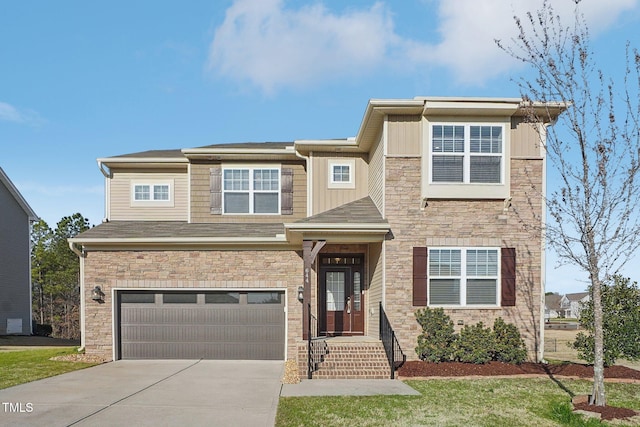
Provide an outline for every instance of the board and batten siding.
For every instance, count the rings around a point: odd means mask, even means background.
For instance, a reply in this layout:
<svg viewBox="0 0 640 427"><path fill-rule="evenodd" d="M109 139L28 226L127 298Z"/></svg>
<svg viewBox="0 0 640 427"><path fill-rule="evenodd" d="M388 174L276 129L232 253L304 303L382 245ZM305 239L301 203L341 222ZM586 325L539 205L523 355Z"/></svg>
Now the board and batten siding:
<svg viewBox="0 0 640 427"><path fill-rule="evenodd" d="M368 196L368 166L366 160L366 154L350 153L315 153L311 157L313 174L311 185L313 186L312 195L313 193L312 208L311 216ZM355 184L354 188L330 188L329 181L329 165L333 162L347 161L350 160L355 160Z"/></svg>
<svg viewBox="0 0 640 427"><path fill-rule="evenodd" d="M382 131L380 132L375 142L371 148L369 159L369 178L368 187L369 195L380 212L383 213L384 189L384 143Z"/></svg>
<svg viewBox="0 0 640 427"><path fill-rule="evenodd" d="M186 166L182 170L173 169L112 169L113 178L111 178L109 204L110 220L127 220L186 221L188 216L188 175ZM159 203L156 207L151 203L144 206L136 206L133 202L132 187L135 183L146 184L144 183L157 184L166 182L173 186L172 193L173 199L170 207Z"/></svg>
<svg viewBox="0 0 640 427"><path fill-rule="evenodd" d="M541 143L540 136L536 128L539 125L524 122L525 118L521 117L515 117L511 119L511 157L514 158L529 158L533 157L536 158L541 157Z"/></svg>
<svg viewBox="0 0 640 427"><path fill-rule="evenodd" d="M220 166L220 163L202 162L191 162L191 216L190 221L194 223L224 223L233 222L240 223L263 222L274 222L278 223L294 221L306 217L307 193L306 171L303 163L282 161L284 162L274 162L274 166L279 166L283 168L293 169L293 213L289 215L257 215L253 214L237 215L211 214L211 167ZM244 163L238 163L239 168Z"/></svg>
<svg viewBox="0 0 640 427"><path fill-rule="evenodd" d="M12 326L17 328L21 320L22 331L14 330L9 333L26 334L31 334L31 312L30 265L29 261L30 255L30 229L28 216L6 187L0 181L0 335L7 335L7 319L12 319Z"/></svg>
<svg viewBox="0 0 640 427"><path fill-rule="evenodd" d="M375 337L379 336L379 305L383 297L383 266L384 264L382 248L383 243L369 244L369 257L368 261L369 271L369 287L367 295L367 307L368 305L367 316L368 321L367 330L367 335L371 337Z"/></svg>
<svg viewBox="0 0 640 427"><path fill-rule="evenodd" d="M421 147L422 143L422 115L389 115L387 121L387 131L388 135L387 142L388 147L386 152L391 156L398 156L409 155L413 156L420 155L422 151Z"/></svg>

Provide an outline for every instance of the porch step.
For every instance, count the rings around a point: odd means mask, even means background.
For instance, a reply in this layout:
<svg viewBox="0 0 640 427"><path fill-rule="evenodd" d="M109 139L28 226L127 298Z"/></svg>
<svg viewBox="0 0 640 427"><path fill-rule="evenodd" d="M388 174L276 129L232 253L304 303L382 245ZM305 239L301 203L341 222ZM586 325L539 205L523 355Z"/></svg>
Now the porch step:
<svg viewBox="0 0 640 427"><path fill-rule="evenodd" d="M318 379L386 379L390 378L390 367L386 357L385 351L381 342L354 342L334 341L328 338L327 343L327 353L324 357L324 361L318 365L318 370L313 373L313 378Z"/></svg>

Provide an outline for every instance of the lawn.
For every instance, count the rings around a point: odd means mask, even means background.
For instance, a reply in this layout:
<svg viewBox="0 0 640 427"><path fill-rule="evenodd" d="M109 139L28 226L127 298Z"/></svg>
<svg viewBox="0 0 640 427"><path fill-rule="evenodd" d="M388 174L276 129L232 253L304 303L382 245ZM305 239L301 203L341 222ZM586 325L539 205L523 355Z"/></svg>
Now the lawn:
<svg viewBox="0 0 640 427"><path fill-rule="evenodd" d="M19 351L0 352L0 389L2 389L16 385L37 380L96 365L90 363L68 362L48 360L52 357L68 354L77 353L77 349L73 348L49 349L39 349Z"/></svg>
<svg viewBox="0 0 640 427"><path fill-rule="evenodd" d="M444 426L551 426L565 425L578 426L592 426L607 425L593 420L588 423L570 411L571 395L589 393L591 386L591 381L541 378L527 379L507 379L447 380L443 379L423 380L409 380L405 382L420 392L422 396L372 396L280 398L276 426L410 426L421 425ZM607 384L608 404L640 410L640 384ZM637 425L628 423L619 425Z"/></svg>

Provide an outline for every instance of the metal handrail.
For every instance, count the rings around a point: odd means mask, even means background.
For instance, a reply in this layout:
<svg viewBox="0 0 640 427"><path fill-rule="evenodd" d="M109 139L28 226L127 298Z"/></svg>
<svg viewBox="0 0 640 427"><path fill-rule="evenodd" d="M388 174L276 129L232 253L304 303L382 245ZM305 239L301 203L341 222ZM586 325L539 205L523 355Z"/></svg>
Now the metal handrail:
<svg viewBox="0 0 640 427"><path fill-rule="evenodd" d="M395 379L395 372L399 367L403 365L406 360L406 356L403 352L397 339L394 331L382 306L382 301L379 304L379 328L380 340L382 341L388 361L390 365L390 378Z"/></svg>
<svg viewBox="0 0 640 427"><path fill-rule="evenodd" d="M308 379L312 379L313 372L318 370L318 366L324 359L324 357L327 353L327 345L325 339L320 338L318 332L319 327L317 318L311 314L311 304L308 304L308 311L309 313L307 329L308 333L307 335L308 345L308 366L307 375Z"/></svg>

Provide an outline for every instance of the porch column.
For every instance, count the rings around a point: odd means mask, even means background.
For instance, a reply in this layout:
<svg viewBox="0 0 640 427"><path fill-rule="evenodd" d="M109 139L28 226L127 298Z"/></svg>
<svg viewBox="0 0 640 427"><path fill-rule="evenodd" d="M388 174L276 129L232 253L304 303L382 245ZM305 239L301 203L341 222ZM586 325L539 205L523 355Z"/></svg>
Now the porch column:
<svg viewBox="0 0 640 427"><path fill-rule="evenodd" d="M303 278L303 288L304 286L303 295L303 339L308 339L310 331L309 330L309 318L310 320L309 304L311 301L311 283L312 265L316 258L318 253L326 243L326 241L317 241L315 245L313 241L309 240L303 240L303 259L304 263Z"/></svg>

